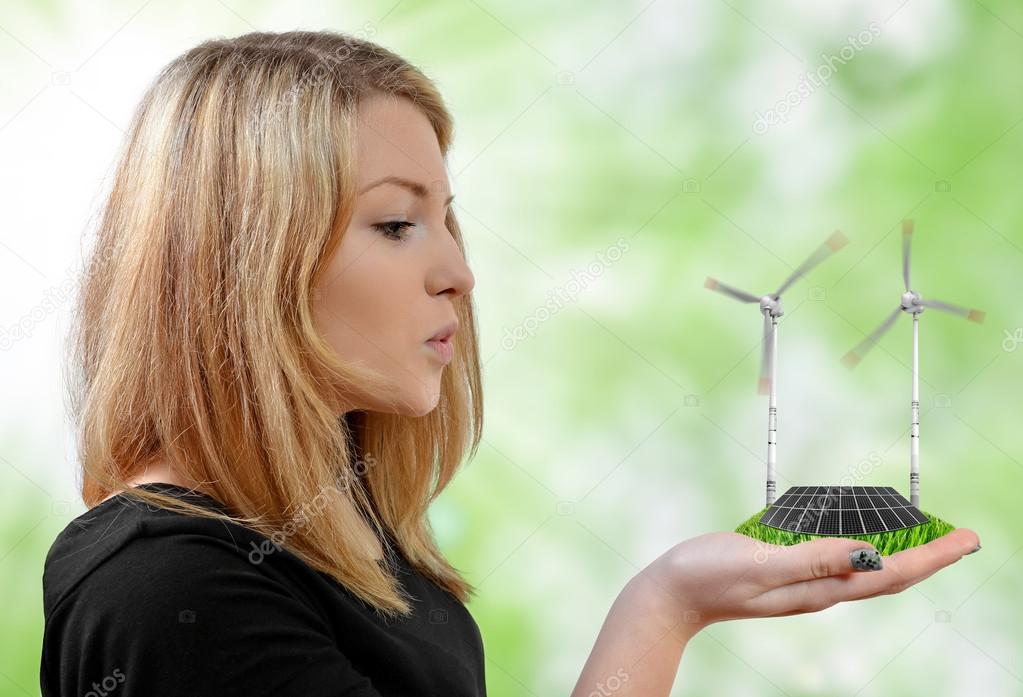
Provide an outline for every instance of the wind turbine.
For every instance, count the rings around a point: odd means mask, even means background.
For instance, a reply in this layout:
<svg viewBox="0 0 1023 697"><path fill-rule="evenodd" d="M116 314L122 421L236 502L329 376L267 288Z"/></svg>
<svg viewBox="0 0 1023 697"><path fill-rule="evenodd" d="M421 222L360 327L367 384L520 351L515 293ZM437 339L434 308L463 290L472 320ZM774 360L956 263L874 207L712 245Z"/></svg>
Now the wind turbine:
<svg viewBox="0 0 1023 697"><path fill-rule="evenodd" d="M783 313L780 295L795 282L833 253L848 243L848 238L840 231L836 231L813 252L781 285L775 293L759 296L731 287L711 277L706 278L705 287L724 294L745 303L758 303L764 317L760 380L758 384L759 394L769 394L766 500L768 506L774 503L776 494L775 477L777 433L777 368L776 364L778 319Z"/></svg>
<svg viewBox="0 0 1023 697"><path fill-rule="evenodd" d="M926 307L962 316L973 322L982 323L986 314L981 310L965 308L934 300L927 300L911 289L910 276L910 250L914 226L912 220L902 220L902 267L905 290L901 297L900 304L869 336L843 357L842 362L850 369L854 368L862 359L866 353L894 323L902 311L911 314L913 319L912 334L912 390L911 407L910 498L911 504L915 507L919 507L919 375L918 326L919 316Z"/></svg>

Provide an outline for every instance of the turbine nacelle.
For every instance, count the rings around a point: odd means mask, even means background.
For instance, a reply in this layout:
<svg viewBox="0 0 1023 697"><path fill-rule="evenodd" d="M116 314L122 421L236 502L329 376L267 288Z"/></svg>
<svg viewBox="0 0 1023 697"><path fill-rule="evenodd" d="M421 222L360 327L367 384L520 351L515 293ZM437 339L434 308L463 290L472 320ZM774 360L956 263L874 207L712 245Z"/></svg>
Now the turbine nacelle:
<svg viewBox="0 0 1023 697"><path fill-rule="evenodd" d="M911 314L919 314L925 309L921 302L921 296L916 291L908 290L901 295L901 309Z"/></svg>
<svg viewBox="0 0 1023 697"><path fill-rule="evenodd" d="M783 311L780 297L776 296L766 295L761 297L759 301L761 312L767 313L772 317L779 317L783 315Z"/></svg>

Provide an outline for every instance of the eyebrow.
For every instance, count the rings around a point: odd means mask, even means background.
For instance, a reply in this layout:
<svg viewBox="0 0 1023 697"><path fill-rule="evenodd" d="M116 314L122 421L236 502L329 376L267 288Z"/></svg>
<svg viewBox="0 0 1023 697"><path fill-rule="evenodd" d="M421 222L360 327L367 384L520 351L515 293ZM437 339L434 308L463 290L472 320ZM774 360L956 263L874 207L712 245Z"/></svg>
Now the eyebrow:
<svg viewBox="0 0 1023 697"><path fill-rule="evenodd" d="M359 196L372 189L384 184L393 184L404 188L411 192L418 198L424 198L429 194L429 189L422 183L396 176L391 175L379 179L367 185L358 192ZM453 193L445 202L445 206L449 205L455 197Z"/></svg>

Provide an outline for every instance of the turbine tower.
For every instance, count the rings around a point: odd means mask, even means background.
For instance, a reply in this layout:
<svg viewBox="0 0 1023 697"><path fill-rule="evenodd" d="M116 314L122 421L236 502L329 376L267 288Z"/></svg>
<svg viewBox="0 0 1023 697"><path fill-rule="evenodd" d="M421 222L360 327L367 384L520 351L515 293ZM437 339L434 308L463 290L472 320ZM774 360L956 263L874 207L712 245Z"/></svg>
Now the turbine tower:
<svg viewBox="0 0 1023 697"><path fill-rule="evenodd" d="M773 294L759 296L731 287L711 277L706 278L705 287L724 294L745 303L758 303L764 317L760 379L758 383L759 394L769 394L766 493L766 503L769 507L775 502L776 488L775 477L777 434L777 331L778 319L783 313L780 295L795 282L833 253L848 243L848 238L840 231L836 231L813 252L781 285Z"/></svg>
<svg viewBox="0 0 1023 697"><path fill-rule="evenodd" d="M901 295L900 305L865 339L843 357L842 362L850 369L854 368L862 359L866 353L895 322L901 312L906 312L912 316L912 377L910 463L910 501L912 506L919 507L919 349L918 332L919 316L926 307L962 316L973 322L982 323L986 314L982 310L964 308L935 300L928 300L921 298L920 294L911 289L910 276L910 250L914 226L912 220L902 220L902 267L905 292Z"/></svg>

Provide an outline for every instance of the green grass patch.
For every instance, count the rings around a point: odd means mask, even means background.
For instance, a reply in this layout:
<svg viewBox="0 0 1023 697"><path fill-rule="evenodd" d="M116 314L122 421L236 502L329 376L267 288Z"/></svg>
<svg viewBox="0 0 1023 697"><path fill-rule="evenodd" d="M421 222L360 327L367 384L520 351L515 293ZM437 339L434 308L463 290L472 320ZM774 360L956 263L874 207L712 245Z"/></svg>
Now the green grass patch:
<svg viewBox="0 0 1023 697"><path fill-rule="evenodd" d="M845 538L865 541L874 547L882 555L889 555L902 550L925 544L952 531L956 527L922 510L920 511L928 518L928 522L909 528L879 534L840 536ZM735 528L736 532L766 543L777 545L792 545L824 536L820 535L811 535L781 530L764 525L758 522L761 517L769 508L766 507Z"/></svg>

